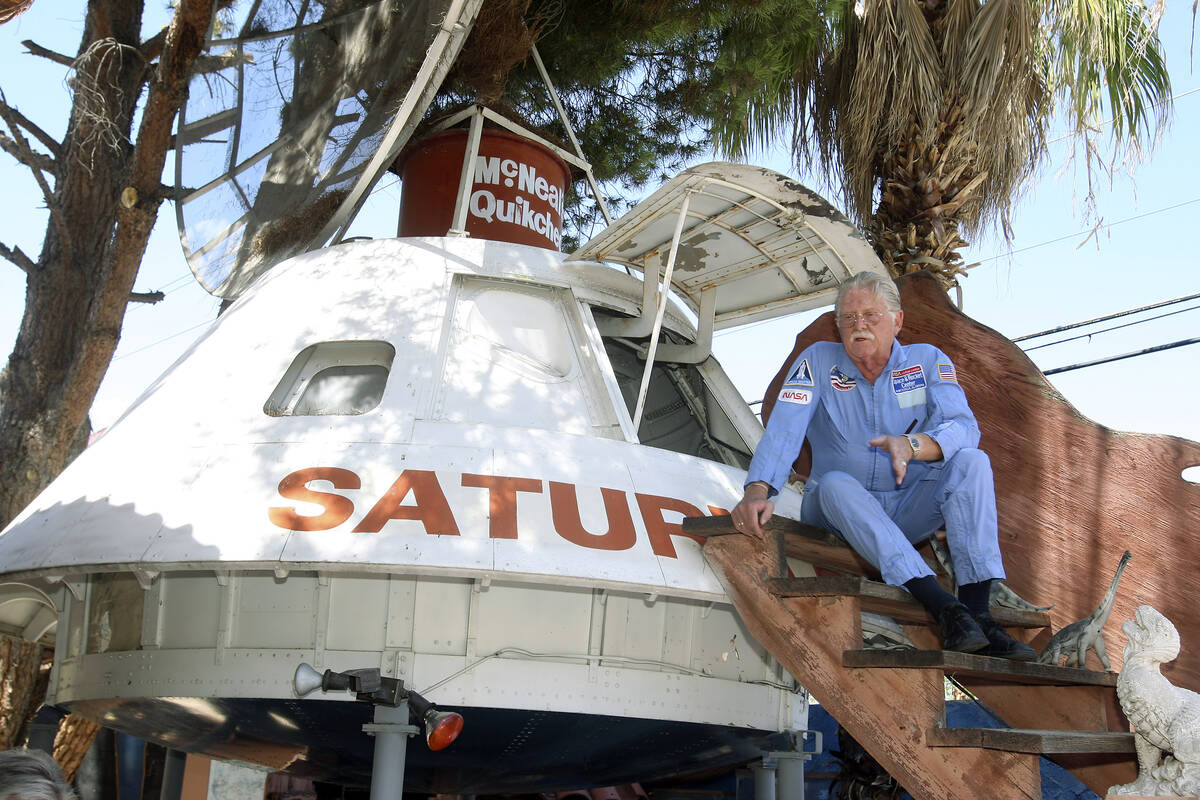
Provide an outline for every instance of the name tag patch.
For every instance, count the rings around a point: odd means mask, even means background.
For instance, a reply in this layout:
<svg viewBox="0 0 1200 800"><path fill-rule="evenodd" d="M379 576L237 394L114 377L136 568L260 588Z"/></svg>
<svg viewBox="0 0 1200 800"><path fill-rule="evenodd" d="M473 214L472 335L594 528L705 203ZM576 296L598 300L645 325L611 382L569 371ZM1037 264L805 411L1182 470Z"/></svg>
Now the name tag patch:
<svg viewBox="0 0 1200 800"><path fill-rule="evenodd" d="M892 371L892 387L901 408L908 408L926 403L926 382L922 366L918 364L914 366Z"/></svg>
<svg viewBox="0 0 1200 800"><path fill-rule="evenodd" d="M800 386L813 387L814 385L812 374L808 360L805 357L789 375L785 381L783 386Z"/></svg>
<svg viewBox="0 0 1200 800"><path fill-rule="evenodd" d="M803 389L792 389L784 388L778 397L779 401L803 405L809 405L812 399L812 391Z"/></svg>
<svg viewBox="0 0 1200 800"><path fill-rule="evenodd" d="M830 382L832 387L839 391L848 391L853 390L856 386L856 380L843 372L835 365L830 372Z"/></svg>

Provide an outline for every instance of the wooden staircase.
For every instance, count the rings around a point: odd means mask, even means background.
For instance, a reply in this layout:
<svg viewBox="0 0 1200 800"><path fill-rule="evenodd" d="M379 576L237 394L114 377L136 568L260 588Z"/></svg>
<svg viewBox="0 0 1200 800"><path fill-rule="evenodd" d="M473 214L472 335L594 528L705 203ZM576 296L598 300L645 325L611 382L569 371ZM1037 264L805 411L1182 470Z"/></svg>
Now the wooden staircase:
<svg viewBox="0 0 1200 800"><path fill-rule="evenodd" d="M1040 759L1042 755L1064 766L1101 797L1111 785L1132 781L1137 773L1132 733L1115 697L1116 674L1019 662L941 650L935 624L905 590L868 579L874 571L838 538L822 530L776 516L768 525L768 543L735 532L728 516L684 519L684 532L704 539L704 554L717 572L748 630L916 800L1041 798ZM952 676L1013 728L1005 729L949 728L946 724L944 676ZM863 610L894 617L919 650L864 650L861 623ZM994 608L994 617L1023 640L1050 625L1047 614ZM788 579L785 555L850 574Z"/></svg>

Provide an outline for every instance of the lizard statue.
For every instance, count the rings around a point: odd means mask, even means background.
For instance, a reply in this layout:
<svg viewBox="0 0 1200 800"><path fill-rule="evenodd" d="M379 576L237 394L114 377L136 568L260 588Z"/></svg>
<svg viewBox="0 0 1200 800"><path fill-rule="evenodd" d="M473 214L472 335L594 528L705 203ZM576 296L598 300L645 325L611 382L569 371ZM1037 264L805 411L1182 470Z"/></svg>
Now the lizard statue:
<svg viewBox="0 0 1200 800"><path fill-rule="evenodd" d="M1061 657L1065 656L1065 666L1085 667L1087 648L1094 649L1105 670L1111 671L1111 665L1106 655L1102 630L1112 609L1121 577L1131 557L1130 551L1126 550L1120 561L1115 574L1099 605L1091 615L1068 625L1055 633L1037 660L1038 663L1057 665Z"/></svg>
<svg viewBox="0 0 1200 800"><path fill-rule="evenodd" d="M1180 651L1179 633L1171 622L1150 605L1142 605L1135 611L1135 618L1124 623L1122 629L1128 640L1123 652L1124 663L1117 680L1118 699L1134 730L1139 776L1133 783L1110 787L1108 795L1126 795L1192 797L1200 795L1200 694L1171 684L1160 672L1160 664L1176 659Z"/></svg>

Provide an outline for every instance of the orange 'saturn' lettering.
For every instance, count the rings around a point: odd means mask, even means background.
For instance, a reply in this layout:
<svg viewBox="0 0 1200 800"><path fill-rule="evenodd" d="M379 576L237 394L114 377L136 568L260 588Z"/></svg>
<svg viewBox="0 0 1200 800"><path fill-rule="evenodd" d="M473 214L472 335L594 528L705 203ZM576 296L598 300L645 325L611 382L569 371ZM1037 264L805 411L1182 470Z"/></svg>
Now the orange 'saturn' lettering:
<svg viewBox="0 0 1200 800"><path fill-rule="evenodd" d="M617 489L602 488L601 492L609 525L608 531L603 534L593 534L584 529L581 521L576 487L570 484L549 481L553 525L557 533L566 540L578 545L595 549L615 551L629 549L635 544L636 535L625 493Z"/></svg>
<svg viewBox="0 0 1200 800"><path fill-rule="evenodd" d="M469 474L462 474L462 486L478 488L487 488L489 492L489 536L493 539L517 539L516 492L542 493L542 481L537 479Z"/></svg>
<svg viewBox="0 0 1200 800"><path fill-rule="evenodd" d="M296 531L322 531L331 529L345 522L353 514L354 506L350 499L341 495L318 491L308 488L307 484L312 481L321 480L329 481L337 489L361 489L361 482L358 474L345 469L333 467L313 467L298 470L284 477L278 485L279 496L287 499L321 505L324 509L323 513L313 516L304 516L297 513L295 507L272 507L268 509L268 517L273 524L284 529Z"/></svg>
<svg viewBox="0 0 1200 800"><path fill-rule="evenodd" d="M684 501L674 498L652 495L636 494L637 502L649 537L653 552L657 555L676 558L677 554L670 536L683 536L702 543L702 539L683 532L681 523L667 523L663 517L663 510L680 512L685 516L702 516L701 512L694 506Z"/></svg>
<svg viewBox="0 0 1200 800"><path fill-rule="evenodd" d="M427 534L459 535L459 529L434 471L409 469L404 471L355 528L354 532L377 533L389 519L408 519L421 521ZM411 491L414 497L415 505L400 505Z"/></svg>

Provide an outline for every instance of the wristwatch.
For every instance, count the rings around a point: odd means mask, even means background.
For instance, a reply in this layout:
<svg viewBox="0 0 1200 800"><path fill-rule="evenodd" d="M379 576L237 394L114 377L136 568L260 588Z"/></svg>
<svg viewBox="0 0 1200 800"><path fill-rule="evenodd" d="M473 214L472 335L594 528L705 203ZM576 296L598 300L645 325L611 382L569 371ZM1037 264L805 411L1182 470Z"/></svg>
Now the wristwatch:
<svg viewBox="0 0 1200 800"><path fill-rule="evenodd" d="M919 454L921 447L919 439L916 435L909 434L905 436L912 450L912 456L915 460Z"/></svg>

